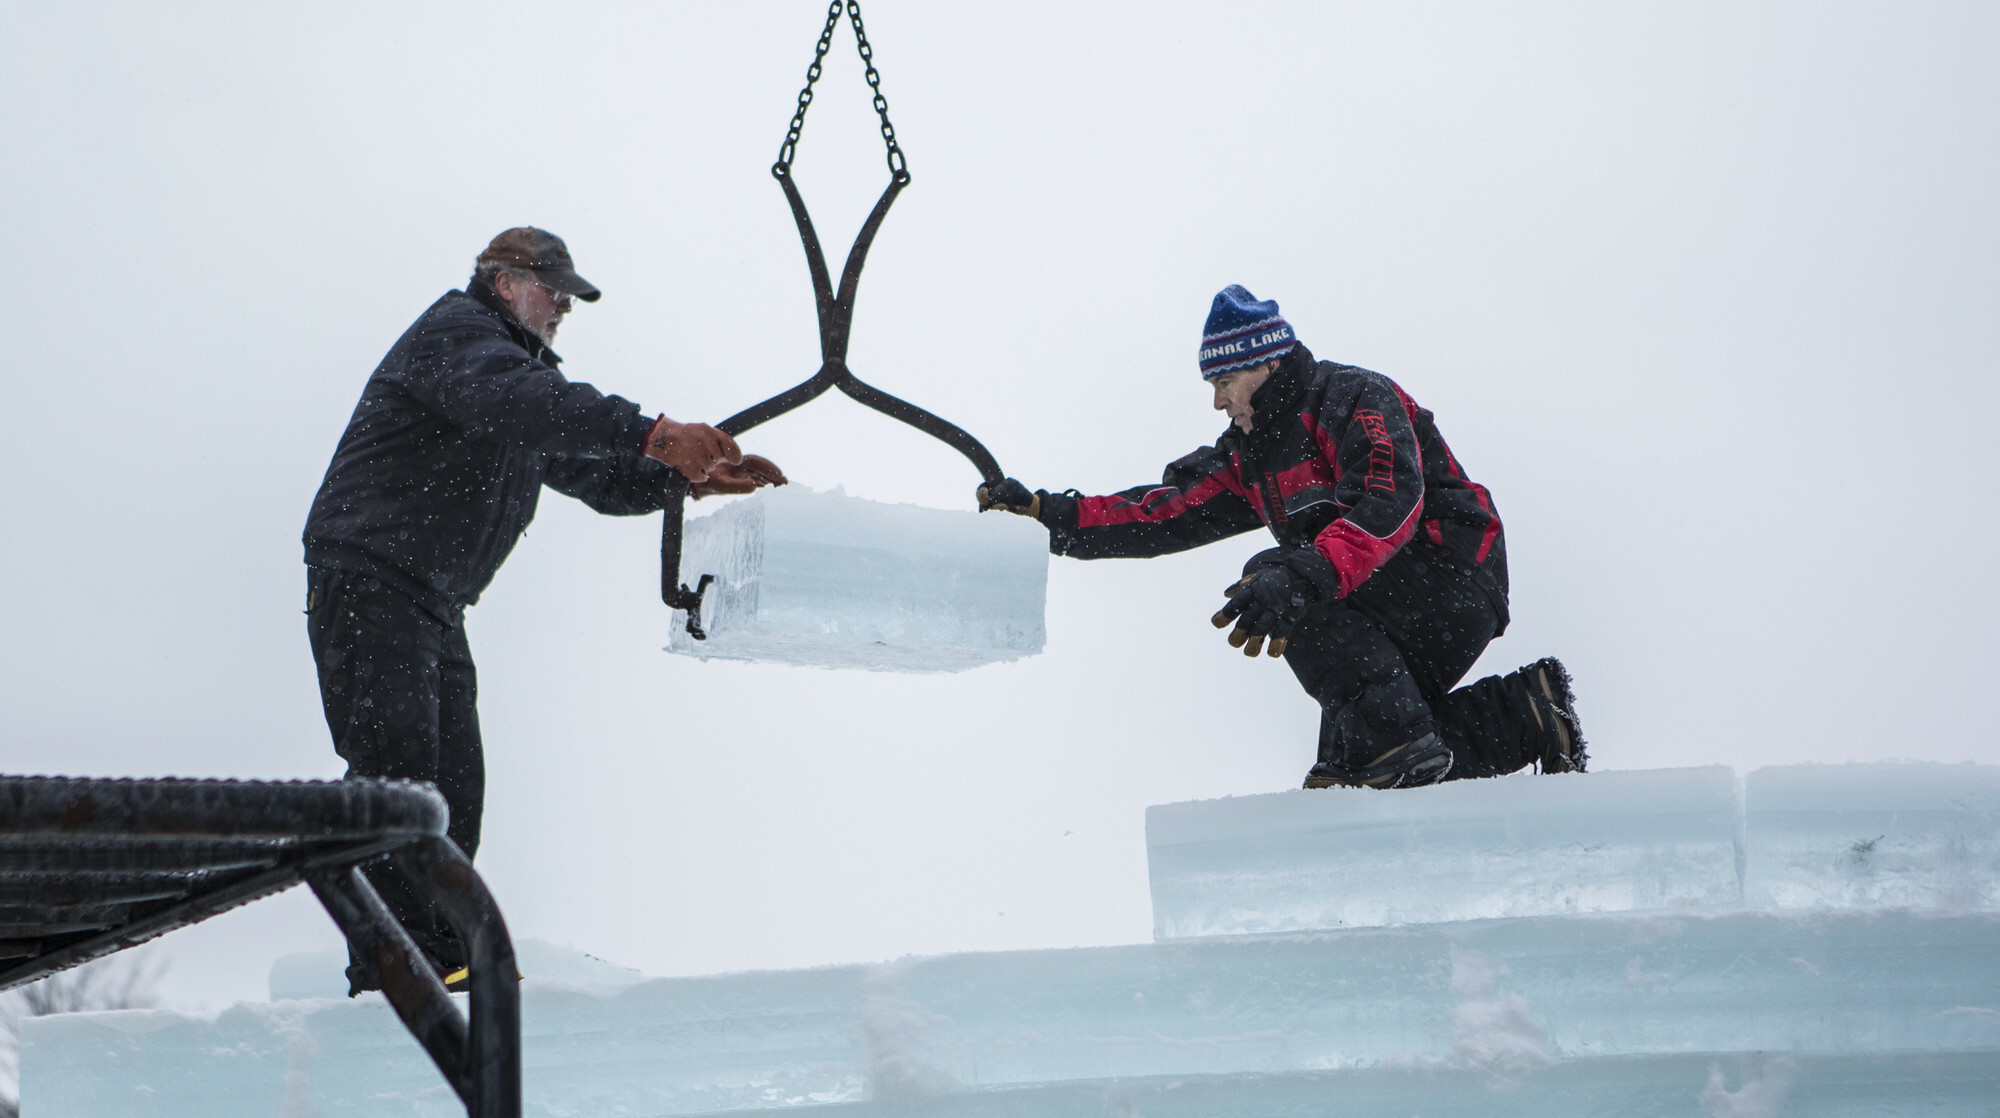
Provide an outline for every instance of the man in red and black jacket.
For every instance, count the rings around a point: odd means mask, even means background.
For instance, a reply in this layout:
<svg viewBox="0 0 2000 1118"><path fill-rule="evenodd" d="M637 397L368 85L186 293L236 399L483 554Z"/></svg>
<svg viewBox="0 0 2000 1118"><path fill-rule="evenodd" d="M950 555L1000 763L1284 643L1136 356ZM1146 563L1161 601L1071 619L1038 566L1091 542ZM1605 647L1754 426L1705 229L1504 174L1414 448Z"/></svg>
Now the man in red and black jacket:
<svg viewBox="0 0 2000 1118"><path fill-rule="evenodd" d="M1252 557L1214 620L1247 655L1282 656L1323 710L1317 757L1304 785L1402 787L1511 772L1534 762L1545 773L1583 770L1585 757L1567 674L1552 656L1511 673L1453 689L1509 620L1503 526L1487 489L1467 477L1426 411L1389 378L1358 367L1315 361L1273 301L1260 301L1238 285L1217 294L1204 332L1200 366L1231 426L1218 441L1169 465L1161 483L1105 496L1029 490L1013 478L979 491L980 505L1033 516L1050 530L1052 553L1080 558L1141 558L1181 551L1267 526L1278 544Z"/></svg>

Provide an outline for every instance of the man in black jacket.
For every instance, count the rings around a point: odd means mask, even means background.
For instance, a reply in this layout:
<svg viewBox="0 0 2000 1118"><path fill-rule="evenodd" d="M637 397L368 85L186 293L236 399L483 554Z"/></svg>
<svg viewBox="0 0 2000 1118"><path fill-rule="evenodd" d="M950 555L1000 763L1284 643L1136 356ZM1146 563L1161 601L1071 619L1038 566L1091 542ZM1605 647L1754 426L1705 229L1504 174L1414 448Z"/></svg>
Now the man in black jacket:
<svg viewBox="0 0 2000 1118"><path fill-rule="evenodd" d="M1427 412L1385 376L1355 367L1315 361L1272 302L1233 285L1216 295L1204 333L1199 366L1232 425L1217 442L1170 464L1161 483L1103 496L1034 491L1012 478L979 490L979 505L1033 516L1050 530L1052 552L1086 559L1164 555L1267 526L1279 545L1251 557L1214 620L1247 655L1282 656L1322 709L1318 753L1304 786L1414 787L1442 780L1509 773L1534 762L1545 773L1583 770L1586 760L1567 673L1553 657L1453 690L1485 648L1509 623L1503 528L1488 491L1465 475Z"/></svg>
<svg viewBox="0 0 2000 1118"><path fill-rule="evenodd" d="M729 435L707 425L644 417L636 404L563 377L550 343L573 300L596 301L602 293L578 275L562 240L542 230L526 227L505 230L479 256L467 290L447 292L402 335L370 377L313 503L304 533L308 626L327 722L350 775L434 782L450 806L449 836L470 858L479 844L484 782L474 667L461 622L531 521L543 484L613 516L649 513L691 494L739 493L786 480L770 461L740 452ZM464 948L451 928L389 866L374 865L367 872L386 902L444 972L465 966ZM352 992L380 987L372 960L356 959L348 969Z"/></svg>

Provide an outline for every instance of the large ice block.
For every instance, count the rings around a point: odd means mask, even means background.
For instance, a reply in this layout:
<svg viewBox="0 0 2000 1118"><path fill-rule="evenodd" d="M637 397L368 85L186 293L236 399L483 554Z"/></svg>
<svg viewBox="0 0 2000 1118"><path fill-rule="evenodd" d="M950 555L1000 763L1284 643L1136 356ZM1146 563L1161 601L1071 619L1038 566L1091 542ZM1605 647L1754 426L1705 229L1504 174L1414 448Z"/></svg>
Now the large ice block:
<svg viewBox="0 0 2000 1118"><path fill-rule="evenodd" d="M1871 763L1867 764L1782 766L1756 770L1746 777L1746 897L1749 904L1780 909L1898 907L1950 910L2000 910L2000 767L1927 763Z"/></svg>
<svg viewBox="0 0 2000 1118"><path fill-rule="evenodd" d="M1989 1115L2000 1092L2000 913L1837 912L1558 916L1059 950L966 954L861 966L654 980L589 991L530 978L523 986L526 1115L541 1118L722 1114L779 1109L904 1118L938 1115L1540 1115ZM464 1112L381 1000L322 999L236 1007L211 1020L143 1010L34 1019L25 1025L23 1113L39 1118L193 1115L215 1118L358 1114L442 1118ZM1737 1107L1749 1090L1764 1109Z"/></svg>
<svg viewBox="0 0 2000 1118"><path fill-rule="evenodd" d="M669 651L704 658L770 661L826 667L919 672L958 671L1038 653L1045 645L1044 613L1048 559L1046 531L1018 517L883 503L793 484L728 504L716 513L687 521L680 579L691 586L703 574L715 575L702 609L707 641L697 641L684 631L684 615L676 610Z"/></svg>
<svg viewBox="0 0 2000 1118"><path fill-rule="evenodd" d="M1715 767L1541 776L1530 774L1391 792L1362 789L1305 790L1154 806L1146 819L1155 937L1161 939L1325 928L1603 912L1719 911L1740 905L1737 779L1730 767Z"/></svg>

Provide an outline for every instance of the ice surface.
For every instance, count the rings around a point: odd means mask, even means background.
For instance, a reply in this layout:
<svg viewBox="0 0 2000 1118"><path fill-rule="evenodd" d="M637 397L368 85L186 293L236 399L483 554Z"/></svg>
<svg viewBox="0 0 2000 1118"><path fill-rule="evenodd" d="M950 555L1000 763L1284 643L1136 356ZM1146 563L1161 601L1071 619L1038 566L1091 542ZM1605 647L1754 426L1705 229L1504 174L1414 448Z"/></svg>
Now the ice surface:
<svg viewBox="0 0 2000 1118"><path fill-rule="evenodd" d="M1048 559L1046 532L1018 517L883 503L793 484L738 501L686 523L680 579L690 586L703 574L716 575L702 609L707 641L696 641L685 632L683 614L676 610L669 651L706 658L771 661L827 667L915 672L958 671L1038 653L1045 645L1044 612Z"/></svg>
<svg viewBox="0 0 2000 1118"><path fill-rule="evenodd" d="M1996 769L1913 765L1769 768L1740 781L1726 768L1490 780L1401 793L1289 793L1155 808L1147 821L1157 873L1181 890L1184 925L1292 919L1287 891L1319 891L1318 911L1339 907L1344 889L1408 923L1175 939L1128 946L956 955L871 965L641 981L603 961L564 955L523 985L527 1116L731 1114L792 1107L830 1115L1427 1115L1686 1115L1690 1118L1993 1114L2000 1095L2000 910L1992 902ZM33 1118L127 1115L458 1115L455 1099L380 999L306 998L235 1007L212 1020L144 1010L38 1018L24 1024L23 1112ZM337 981L339 958L324 955L274 967L273 990L321 990ZM1229 898L1201 905L1197 878Z"/></svg>
<svg viewBox="0 0 2000 1118"><path fill-rule="evenodd" d="M1353 789L1300 791L1159 806L1148 810L1147 829L1156 939L1565 913L1726 911L1740 907L1786 909L1913 907L1950 911L2000 911L2000 767L1882 763L1775 767L1756 770L1739 782L1728 767L1509 777L1389 794Z"/></svg>
<svg viewBox="0 0 2000 1118"><path fill-rule="evenodd" d="M1390 793L1364 789L1307 790L1156 806L1147 811L1147 837L1156 939L1519 916L1648 911L1719 911L1739 906L1737 778L1731 768L1718 767L1543 776L1531 774Z"/></svg>
<svg viewBox="0 0 2000 1118"><path fill-rule="evenodd" d="M1524 1113L1607 1113L1634 1088L1679 1098L1671 1113L1695 1115L1713 1063L1736 1092L1750 1052L1799 1060L1799 1082L1824 1093L1841 1074L1868 1087L1877 1104L1943 1071L2000 1098L2000 913L1831 912L1656 916L1541 917L1080 949L945 956L878 966L651 980L613 991L586 991L531 979L524 987L528 1115L694 1114L828 1103L901 1104L903 1114L978 1112L968 1093L1035 1088L1053 1113L1115 1114L1118 1092L1167 1092L1169 1080L1237 1076L1248 1095L1296 1096L1319 1083L1334 1113L1352 1083L1409 1113L1477 1112L1476 1101L1509 1101ZM453 1114L454 1101L383 1003L322 1000L235 1007L211 1022L143 1010L46 1018L27 1023L23 1112L38 1118L114 1115ZM1837 1070L1860 1059L1873 1079Z"/></svg>

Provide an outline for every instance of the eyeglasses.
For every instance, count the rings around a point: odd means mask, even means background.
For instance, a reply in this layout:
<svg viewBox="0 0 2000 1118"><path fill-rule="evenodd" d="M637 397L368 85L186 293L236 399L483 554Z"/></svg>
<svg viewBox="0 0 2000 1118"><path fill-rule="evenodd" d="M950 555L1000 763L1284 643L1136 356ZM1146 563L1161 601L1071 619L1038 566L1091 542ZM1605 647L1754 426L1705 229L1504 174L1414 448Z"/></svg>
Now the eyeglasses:
<svg viewBox="0 0 2000 1118"><path fill-rule="evenodd" d="M558 290L537 277L533 281L537 287L541 288L558 308L567 309L572 305L572 296L567 293Z"/></svg>
<svg viewBox="0 0 2000 1118"><path fill-rule="evenodd" d="M510 270L517 280L523 280L544 291L550 299L559 309L566 310L573 305L572 296L557 289L542 279L533 272L526 269Z"/></svg>

